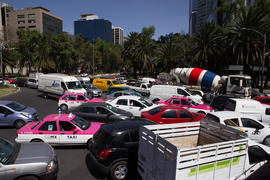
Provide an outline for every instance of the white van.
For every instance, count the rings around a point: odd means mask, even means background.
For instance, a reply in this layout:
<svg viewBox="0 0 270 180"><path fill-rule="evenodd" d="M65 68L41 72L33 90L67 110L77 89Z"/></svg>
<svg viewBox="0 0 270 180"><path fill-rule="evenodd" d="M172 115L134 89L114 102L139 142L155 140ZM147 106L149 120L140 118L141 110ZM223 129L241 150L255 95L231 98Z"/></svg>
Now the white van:
<svg viewBox="0 0 270 180"><path fill-rule="evenodd" d="M39 76L43 75L43 73L30 73L29 75L29 79L27 81L26 86L30 88L38 88L38 80Z"/></svg>
<svg viewBox="0 0 270 180"><path fill-rule="evenodd" d="M75 77L64 74L53 73L51 74L45 74L40 76L39 79L38 90L44 94L42 95L46 98L48 95L57 96L61 96L66 93L81 93L86 94L86 90L82 87L80 82Z"/></svg>
<svg viewBox="0 0 270 180"><path fill-rule="evenodd" d="M251 99L244 99L230 98L225 102L224 107L224 111L232 111L239 112L244 114L249 115L256 117L259 121L269 124L270 124L270 117L269 108L268 108L264 106L259 102L255 100Z"/></svg>
<svg viewBox="0 0 270 180"><path fill-rule="evenodd" d="M77 80L80 81L81 85L82 84L90 85L91 83L90 82L90 78L88 77L82 77L76 76Z"/></svg>
<svg viewBox="0 0 270 180"><path fill-rule="evenodd" d="M183 96L188 97L194 101L200 104L203 104L202 97L199 95L195 94L191 94L191 93L187 91L185 87L178 86L164 85L153 85L150 89L150 96L149 98L154 102L156 102L162 99L168 99L172 97L173 96Z"/></svg>

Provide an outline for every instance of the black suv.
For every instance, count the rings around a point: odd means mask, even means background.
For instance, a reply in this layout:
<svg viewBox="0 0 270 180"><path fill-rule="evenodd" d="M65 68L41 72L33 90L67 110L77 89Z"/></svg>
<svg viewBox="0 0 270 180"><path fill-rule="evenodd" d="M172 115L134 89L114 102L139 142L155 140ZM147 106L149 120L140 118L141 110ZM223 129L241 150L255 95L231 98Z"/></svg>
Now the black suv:
<svg viewBox="0 0 270 180"><path fill-rule="evenodd" d="M214 110L215 111L223 111L224 109L225 101L226 103L227 99L232 98L236 98L239 96L231 95L217 95L219 96L215 96L212 100L210 104L210 105Z"/></svg>
<svg viewBox="0 0 270 180"><path fill-rule="evenodd" d="M137 161L137 156L139 136L139 127L145 125L151 125L156 123L143 119L138 119L136 120L129 120L116 122L107 124L103 124L100 128L94 135L92 141L88 145L91 162L102 174L108 175L114 180L121 180L127 178L128 169L136 169Z"/></svg>

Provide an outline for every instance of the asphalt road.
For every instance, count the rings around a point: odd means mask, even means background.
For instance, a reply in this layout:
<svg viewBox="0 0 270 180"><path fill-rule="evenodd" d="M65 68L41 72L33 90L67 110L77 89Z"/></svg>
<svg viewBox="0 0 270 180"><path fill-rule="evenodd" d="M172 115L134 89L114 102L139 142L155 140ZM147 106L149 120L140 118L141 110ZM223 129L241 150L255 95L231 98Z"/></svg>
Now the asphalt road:
<svg viewBox="0 0 270 180"><path fill-rule="evenodd" d="M58 180L85 180L106 179L97 173L95 169L91 166L91 162L89 162L87 154L88 154L88 150L84 146L72 147L67 147L55 147L56 152L58 157L59 165ZM44 118L46 115L58 113L57 110L57 99L50 98L48 99L44 99L41 97L39 97L36 89L21 88L21 89L18 93L6 96L0 98L2 100L12 100L28 106L33 107L37 110L40 118ZM11 127L0 127L0 136L12 141L13 143L16 137L16 129Z"/></svg>
<svg viewBox="0 0 270 180"><path fill-rule="evenodd" d="M54 147L56 151L58 157L59 165L58 180L75 180L73 179L82 180L89 180L106 179L105 177L97 173L95 167L92 167L88 157L88 151L85 146L71 147ZM12 100L28 106L36 108L38 112L40 118L44 118L46 115L58 113L57 110L57 99L52 98L46 99L39 97L36 89L21 88L21 89L18 93L2 97L0 97L0 100ZM268 163L254 173L248 180L263 180L270 179L270 163ZM13 142L16 136L16 129L11 127L0 127L0 136L5 138ZM138 179L132 175L127 179Z"/></svg>

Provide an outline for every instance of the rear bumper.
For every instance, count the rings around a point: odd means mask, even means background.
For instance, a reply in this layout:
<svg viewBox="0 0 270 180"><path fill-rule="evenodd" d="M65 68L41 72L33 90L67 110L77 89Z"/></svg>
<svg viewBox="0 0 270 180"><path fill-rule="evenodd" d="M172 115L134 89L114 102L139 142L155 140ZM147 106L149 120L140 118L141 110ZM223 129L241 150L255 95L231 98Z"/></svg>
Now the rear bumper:
<svg viewBox="0 0 270 180"><path fill-rule="evenodd" d="M91 162L90 162L93 166L94 167L101 173L105 175L109 174L110 170L110 167L104 165L99 162L98 161L94 155L93 155L91 151L89 151L89 155L90 159Z"/></svg>

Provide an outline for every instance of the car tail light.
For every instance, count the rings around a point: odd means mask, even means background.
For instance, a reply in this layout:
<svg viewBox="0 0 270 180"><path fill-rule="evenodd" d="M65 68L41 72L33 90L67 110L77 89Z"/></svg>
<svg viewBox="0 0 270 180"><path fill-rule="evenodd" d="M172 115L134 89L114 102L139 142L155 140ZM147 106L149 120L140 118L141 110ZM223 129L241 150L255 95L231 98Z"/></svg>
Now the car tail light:
<svg viewBox="0 0 270 180"><path fill-rule="evenodd" d="M103 160L107 158L110 152L112 152L111 149L105 149L107 150L102 150L99 155L99 158Z"/></svg>

